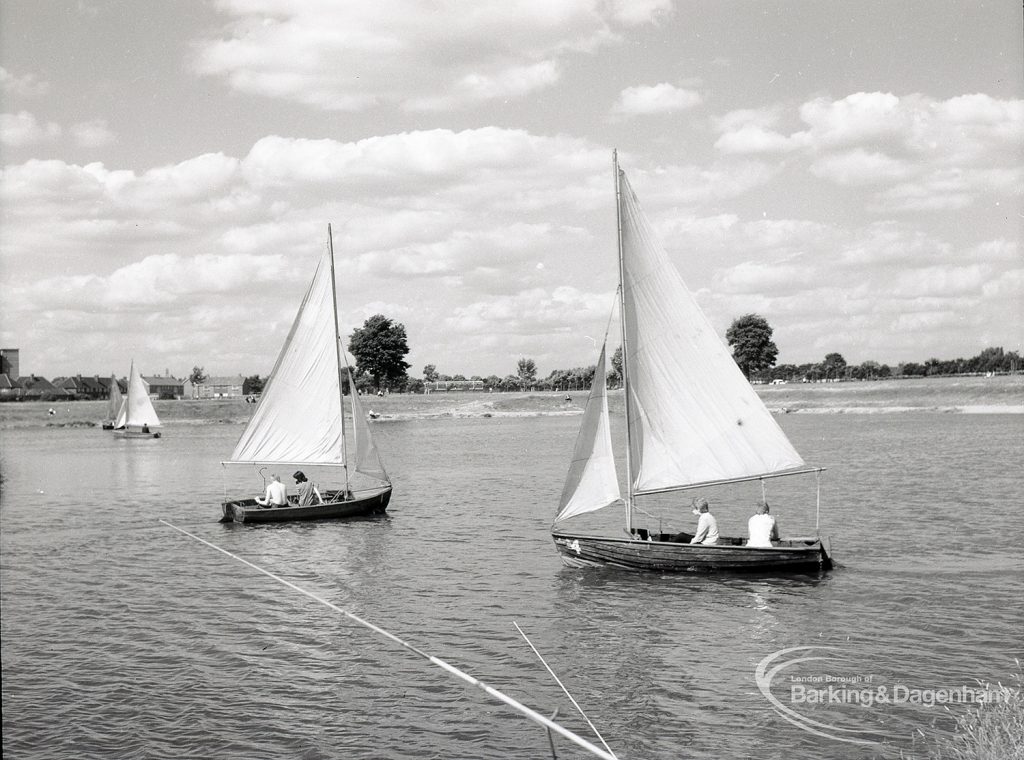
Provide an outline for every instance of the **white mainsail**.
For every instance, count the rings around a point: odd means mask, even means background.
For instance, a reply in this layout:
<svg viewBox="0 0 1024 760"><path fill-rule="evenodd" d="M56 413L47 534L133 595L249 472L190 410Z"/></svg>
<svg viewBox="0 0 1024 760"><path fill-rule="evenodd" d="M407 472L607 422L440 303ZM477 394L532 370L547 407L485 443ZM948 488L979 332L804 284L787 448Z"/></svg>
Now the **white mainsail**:
<svg viewBox="0 0 1024 760"><path fill-rule="evenodd" d="M619 170L625 354L629 416L630 457L633 464L635 493L772 473L800 466L804 463L737 366L724 343L719 339L654 234L623 171Z"/></svg>
<svg viewBox="0 0 1024 760"><path fill-rule="evenodd" d="M159 427L161 424L150 399L148 386L134 367L134 362L132 362L128 382L127 393L122 402L115 425L116 429L126 428Z"/></svg>
<svg viewBox="0 0 1024 760"><path fill-rule="evenodd" d="M265 386L255 412L232 453L229 461L247 463L345 464L340 379L336 344L333 284L330 265L326 255L320 262L273 370Z"/></svg>
<svg viewBox="0 0 1024 760"><path fill-rule="evenodd" d="M123 397L116 376L112 375L110 381L110 388L107 413L107 420L114 421L118 419L123 402Z"/></svg>
<svg viewBox="0 0 1024 760"><path fill-rule="evenodd" d="M350 370L346 367L350 391L349 395L353 420L353 434L355 446L355 471L382 481L390 482L372 437L366 415L362 408Z"/></svg>
<svg viewBox="0 0 1024 760"><path fill-rule="evenodd" d="M606 346L603 345L596 369L560 502L557 520L561 520L608 506L621 498L615 464L610 432L606 385Z"/></svg>

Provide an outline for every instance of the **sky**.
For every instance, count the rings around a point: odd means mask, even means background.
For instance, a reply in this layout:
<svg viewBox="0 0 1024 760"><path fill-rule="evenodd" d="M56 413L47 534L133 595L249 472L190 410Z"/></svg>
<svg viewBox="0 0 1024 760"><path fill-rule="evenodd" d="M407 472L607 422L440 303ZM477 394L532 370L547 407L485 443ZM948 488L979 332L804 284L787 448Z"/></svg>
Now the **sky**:
<svg viewBox="0 0 1024 760"><path fill-rule="evenodd" d="M132 359L147 374L268 374L333 228L342 335L378 312L406 326L412 377L430 363L446 375L514 375L519 357L533 358L539 374L593 364L612 308L617 280L613 149L675 265L720 334L740 315L758 313L772 325L780 363L816 362L837 351L851 364L970 357L991 346L1024 348L1024 24L1017 0L519 0L334 2L330 0L4 0L0 15L0 347L19 348L22 375L125 374Z"/></svg>

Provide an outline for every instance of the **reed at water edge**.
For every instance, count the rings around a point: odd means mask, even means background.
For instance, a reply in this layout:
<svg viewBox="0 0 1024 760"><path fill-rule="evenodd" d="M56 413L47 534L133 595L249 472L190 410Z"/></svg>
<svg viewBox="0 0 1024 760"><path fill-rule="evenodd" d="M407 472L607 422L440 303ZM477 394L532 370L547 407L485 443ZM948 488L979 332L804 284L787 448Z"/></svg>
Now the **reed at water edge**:
<svg viewBox="0 0 1024 760"><path fill-rule="evenodd" d="M952 736L939 738L933 747L924 755L900 753L901 760L1020 760L1024 760L1024 672L1017 660L1018 672L1013 676L1017 686L981 684L988 692L998 695L995 699L972 706L956 720L956 726Z"/></svg>

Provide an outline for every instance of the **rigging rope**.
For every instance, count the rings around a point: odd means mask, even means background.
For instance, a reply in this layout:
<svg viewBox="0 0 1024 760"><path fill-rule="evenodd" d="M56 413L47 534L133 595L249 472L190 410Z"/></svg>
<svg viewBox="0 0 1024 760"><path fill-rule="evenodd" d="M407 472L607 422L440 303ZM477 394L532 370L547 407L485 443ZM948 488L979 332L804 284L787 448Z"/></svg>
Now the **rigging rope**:
<svg viewBox="0 0 1024 760"><path fill-rule="evenodd" d="M489 695L506 704L535 722L559 734L603 760L618 760L614 754L610 754L574 733L512 698L441 659L426 653L386 630L367 621L321 597L279 576L165 520L161 519L159 522L245 565L345 616L362 626L387 638L467 683L479 688Z"/></svg>

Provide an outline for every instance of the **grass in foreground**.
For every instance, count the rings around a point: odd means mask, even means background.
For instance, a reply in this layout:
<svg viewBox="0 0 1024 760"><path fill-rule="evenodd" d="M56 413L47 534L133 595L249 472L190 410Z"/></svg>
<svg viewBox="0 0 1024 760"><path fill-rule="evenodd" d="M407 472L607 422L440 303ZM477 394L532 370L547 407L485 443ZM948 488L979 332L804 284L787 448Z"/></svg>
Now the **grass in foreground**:
<svg viewBox="0 0 1024 760"><path fill-rule="evenodd" d="M954 733L951 737L941 739L935 748L928 752L927 760L1024 760L1024 682L1018 661L1018 672L1015 677L1017 687L985 685L996 698L974 706L957 719ZM915 756L903 756L908 760Z"/></svg>

